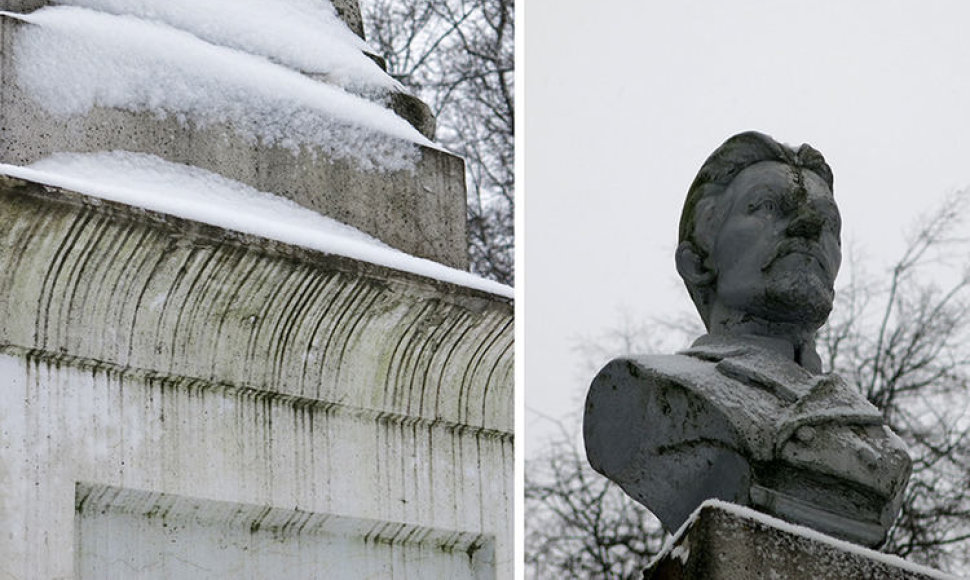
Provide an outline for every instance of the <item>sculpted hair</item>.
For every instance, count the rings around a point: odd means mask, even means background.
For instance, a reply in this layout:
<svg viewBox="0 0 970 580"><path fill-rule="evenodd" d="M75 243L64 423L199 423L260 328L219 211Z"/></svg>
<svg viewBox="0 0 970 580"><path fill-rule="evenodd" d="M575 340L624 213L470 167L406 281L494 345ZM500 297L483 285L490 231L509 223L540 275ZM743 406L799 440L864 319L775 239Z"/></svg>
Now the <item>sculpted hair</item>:
<svg viewBox="0 0 970 580"><path fill-rule="evenodd" d="M679 230L679 243L690 242L701 257L706 259L710 250L710 240L702 239L697 233L704 227L713 237L722 216L719 212L706 211L720 196L737 175L748 167L764 161L774 161L813 172L823 179L829 188L833 190L833 177L831 169L820 152L807 144L802 144L797 150L759 132L750 131L738 134L728 139L710 155L701 167L690 187L682 211ZM702 318L707 326L711 289L706 287L696 288L687 283L688 290Z"/></svg>

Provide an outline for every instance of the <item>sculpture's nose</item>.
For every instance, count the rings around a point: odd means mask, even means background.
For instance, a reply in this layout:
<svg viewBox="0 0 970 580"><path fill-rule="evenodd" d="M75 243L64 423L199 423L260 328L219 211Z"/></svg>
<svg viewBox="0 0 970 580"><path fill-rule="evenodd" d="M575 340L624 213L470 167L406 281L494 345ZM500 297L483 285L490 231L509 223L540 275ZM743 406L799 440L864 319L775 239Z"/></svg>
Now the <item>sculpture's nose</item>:
<svg viewBox="0 0 970 580"><path fill-rule="evenodd" d="M795 219L791 221L786 230L786 234L790 237L798 237L813 240L817 240L824 224L824 218L817 212L808 208L804 208Z"/></svg>

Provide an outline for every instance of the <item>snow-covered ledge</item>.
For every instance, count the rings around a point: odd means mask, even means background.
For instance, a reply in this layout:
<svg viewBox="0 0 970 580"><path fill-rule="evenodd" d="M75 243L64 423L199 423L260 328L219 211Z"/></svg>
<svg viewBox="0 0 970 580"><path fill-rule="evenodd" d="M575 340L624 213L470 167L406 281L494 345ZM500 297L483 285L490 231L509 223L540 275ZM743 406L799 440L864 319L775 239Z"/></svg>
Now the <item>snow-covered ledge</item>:
<svg viewBox="0 0 970 580"><path fill-rule="evenodd" d="M683 525L668 541L663 550L648 566L644 574L644 580L731 580L741 578L783 578L787 580L816 580L822 578L876 578L890 580L958 580L947 574L841 540L802 526L792 524L745 507L718 500L707 500L699 506Z"/></svg>
<svg viewBox="0 0 970 580"><path fill-rule="evenodd" d="M70 0L71 6L46 6L26 14L37 2L0 1L0 75L5 80L0 89L0 163L28 165L57 152L135 151L199 167L278 195L360 229L405 252L467 270L464 166L461 159L441 149L381 102L403 89L362 52L367 45L340 21L329 2L313 0L250 0L235 2Z"/></svg>
<svg viewBox="0 0 970 580"><path fill-rule="evenodd" d="M379 413L443 421L506 433L512 432L512 308L508 298L380 264L306 248L31 182L0 177L0 344L57 358L62 353L134 372L155 372L253 388Z"/></svg>

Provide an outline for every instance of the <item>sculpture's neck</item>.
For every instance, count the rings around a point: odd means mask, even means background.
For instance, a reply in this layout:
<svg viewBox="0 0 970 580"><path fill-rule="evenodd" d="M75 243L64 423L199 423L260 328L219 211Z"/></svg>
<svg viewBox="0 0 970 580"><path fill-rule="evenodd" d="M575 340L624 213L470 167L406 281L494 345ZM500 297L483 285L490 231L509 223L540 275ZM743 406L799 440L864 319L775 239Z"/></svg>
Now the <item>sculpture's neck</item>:
<svg viewBox="0 0 970 580"><path fill-rule="evenodd" d="M712 319L709 335L718 336L732 336L756 342L764 348L786 358L793 360L806 369L816 374L821 372L821 360L815 348L815 329L807 329L803 326L798 325L760 320L750 316L746 316L739 319Z"/></svg>

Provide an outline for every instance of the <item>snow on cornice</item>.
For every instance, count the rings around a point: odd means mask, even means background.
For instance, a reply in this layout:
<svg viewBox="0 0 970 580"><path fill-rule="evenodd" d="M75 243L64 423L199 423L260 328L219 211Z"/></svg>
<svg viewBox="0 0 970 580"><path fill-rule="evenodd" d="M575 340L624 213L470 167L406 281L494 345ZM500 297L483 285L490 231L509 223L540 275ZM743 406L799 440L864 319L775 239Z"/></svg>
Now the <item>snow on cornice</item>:
<svg viewBox="0 0 970 580"><path fill-rule="evenodd" d="M316 213L284 198L264 192L200 168L169 162L151 155L117 151L89 154L57 154L27 167L0 164L0 174L62 188L106 200L134 206L282 242L403 271L511 299L515 296L511 287L391 248L357 229Z"/></svg>

